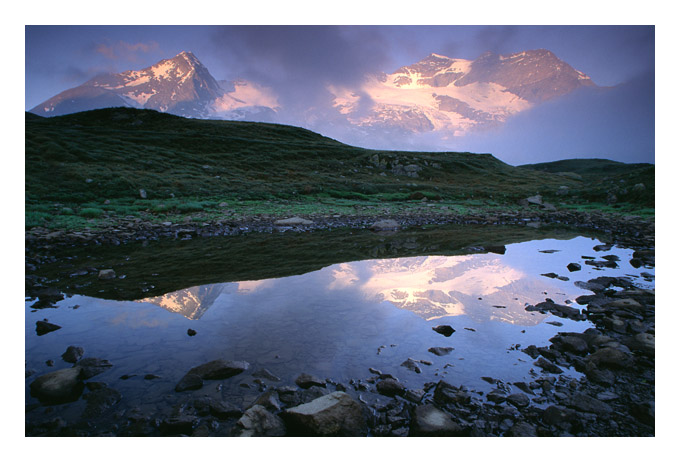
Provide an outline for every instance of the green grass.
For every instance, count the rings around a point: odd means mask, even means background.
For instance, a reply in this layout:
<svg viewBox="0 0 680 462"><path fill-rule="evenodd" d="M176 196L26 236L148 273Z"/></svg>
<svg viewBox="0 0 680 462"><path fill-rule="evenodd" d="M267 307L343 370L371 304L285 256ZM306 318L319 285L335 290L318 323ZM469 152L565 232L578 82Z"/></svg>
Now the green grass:
<svg viewBox="0 0 680 462"><path fill-rule="evenodd" d="M175 220L180 215L228 218L242 215L265 214L356 213L357 207L367 214L374 208L417 211L424 197L458 214L469 210L514 208L519 200L538 193L551 203L576 209L587 204L604 204L612 191L621 206L645 211L654 208L654 166L597 163L598 179L583 177L593 165L572 161L565 164L513 167L486 153L379 151L349 146L305 129L283 125L245 122L189 119L147 110L114 107L46 119L26 113L26 227L94 226L117 217L134 216L154 220ZM400 173L410 164L420 169L414 178ZM141 199L140 188L146 191L146 199ZM639 183L645 184L644 189L634 187ZM607 164L613 169L607 177Z"/></svg>

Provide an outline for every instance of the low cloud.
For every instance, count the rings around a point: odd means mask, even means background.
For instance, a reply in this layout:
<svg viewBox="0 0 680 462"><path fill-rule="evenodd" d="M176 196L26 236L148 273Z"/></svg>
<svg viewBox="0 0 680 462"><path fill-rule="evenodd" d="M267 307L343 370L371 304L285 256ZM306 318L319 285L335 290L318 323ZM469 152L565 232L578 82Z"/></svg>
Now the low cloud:
<svg viewBox="0 0 680 462"><path fill-rule="evenodd" d="M160 51L160 46L157 42L153 41L145 43L128 43L123 41L119 41L114 43L98 43L94 45L94 51L98 54L110 60L118 61L123 60L133 62L141 61L141 55L145 55L151 53Z"/></svg>

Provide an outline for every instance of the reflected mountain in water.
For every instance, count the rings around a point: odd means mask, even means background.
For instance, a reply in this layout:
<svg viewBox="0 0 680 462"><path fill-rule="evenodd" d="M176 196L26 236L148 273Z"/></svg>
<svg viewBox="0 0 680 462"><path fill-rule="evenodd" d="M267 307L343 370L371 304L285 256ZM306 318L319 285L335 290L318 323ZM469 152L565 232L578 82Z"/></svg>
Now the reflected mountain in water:
<svg viewBox="0 0 680 462"><path fill-rule="evenodd" d="M528 298L545 291L549 285L505 264L500 256L487 254L462 256L430 256L356 262L336 265L332 271L333 281L329 284L329 289L356 287L367 299L377 302L386 301L401 309L411 311L426 320L430 320L448 316L468 315L481 321L496 319L508 322L529 325L539 323L542 318L526 312L524 308Z"/></svg>
<svg viewBox="0 0 680 462"><path fill-rule="evenodd" d="M172 312L177 313L191 320L200 319L205 313L214 303L217 299L231 283L223 283L192 287L169 293L161 296L145 298L137 301L141 303L149 303L157 305L166 310Z"/></svg>
<svg viewBox="0 0 680 462"><path fill-rule="evenodd" d="M324 269L299 276L197 286L137 301L152 303L190 319L199 319L216 301L221 294L242 298L242 303L252 303L247 298L256 294L260 297L282 297L292 300L303 298L297 303L311 303L314 299L337 300L349 294L371 303L388 302L397 308L410 311L428 321L447 316L465 315L480 322L494 320L523 325L536 325L546 316L525 310L526 304L544 301L540 294L556 289L549 279L529 275L509 265L502 256L494 254L476 254L460 256L429 256L357 261L332 265ZM224 301L221 308L228 309L231 302Z"/></svg>

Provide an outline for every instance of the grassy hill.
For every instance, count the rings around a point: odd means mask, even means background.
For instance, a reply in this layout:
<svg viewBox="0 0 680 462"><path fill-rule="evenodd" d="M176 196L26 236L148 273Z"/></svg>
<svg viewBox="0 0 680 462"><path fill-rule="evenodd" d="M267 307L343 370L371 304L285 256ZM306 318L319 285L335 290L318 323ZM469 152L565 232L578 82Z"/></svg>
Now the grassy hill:
<svg viewBox="0 0 680 462"><path fill-rule="evenodd" d="M489 154L389 151L371 150L349 146L302 128L264 123L187 119L154 111L112 107L46 119L26 112L25 125L26 197L27 225L41 224L55 214L73 214L88 218L117 213L133 213L142 210L161 215L210 209L221 203L296 201L317 203L327 200L396 203L425 198L476 205L515 205L519 199L539 193L549 200L580 201L588 187L579 177L507 165ZM559 196L566 188L570 197Z"/></svg>

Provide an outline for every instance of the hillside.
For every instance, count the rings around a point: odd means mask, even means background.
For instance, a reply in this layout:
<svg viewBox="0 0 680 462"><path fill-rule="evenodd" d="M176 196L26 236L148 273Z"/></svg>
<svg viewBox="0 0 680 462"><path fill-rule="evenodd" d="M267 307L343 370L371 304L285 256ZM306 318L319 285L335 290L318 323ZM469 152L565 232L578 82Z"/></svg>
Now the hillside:
<svg viewBox="0 0 680 462"><path fill-rule="evenodd" d="M551 162L524 165L519 167L527 170L545 172L582 180L589 185L589 189L582 192L582 198L591 201L614 202L629 202L643 204L653 207L655 200L655 165L642 163L634 164L628 164L605 159L594 159L570 159Z"/></svg>
<svg viewBox="0 0 680 462"><path fill-rule="evenodd" d="M26 210L45 213L64 208L70 214L79 209L97 207L93 217L121 206L134 206L136 210L150 209L157 212L215 206L222 201L317 200L328 198L348 200L388 202L429 199L467 203L516 206L519 200L538 193L549 201L580 202L591 187L578 176L551 173L507 165L489 154L438 152L378 151L349 146L307 130L290 126L250 122L190 119L154 111L113 107L45 119L27 112L25 121L26 153Z"/></svg>

